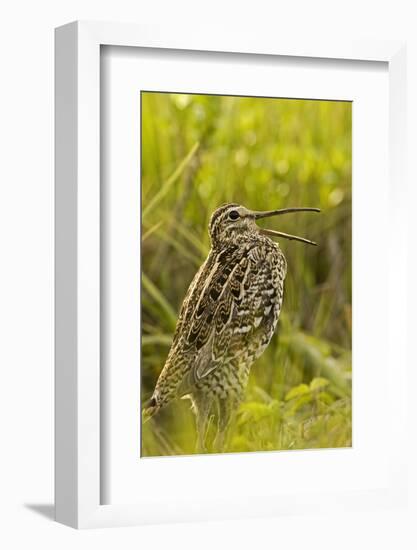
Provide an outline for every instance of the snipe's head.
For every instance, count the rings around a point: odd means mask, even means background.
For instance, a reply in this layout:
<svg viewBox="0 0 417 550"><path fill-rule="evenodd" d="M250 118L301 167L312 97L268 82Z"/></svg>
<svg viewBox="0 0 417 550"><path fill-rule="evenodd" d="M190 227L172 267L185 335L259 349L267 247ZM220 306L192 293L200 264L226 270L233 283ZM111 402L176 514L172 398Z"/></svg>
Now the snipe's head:
<svg viewBox="0 0 417 550"><path fill-rule="evenodd" d="M316 243L310 240L278 231L258 227L256 220L263 218L296 212L320 212L319 208L288 208L276 210L264 211L253 211L248 209L241 205L234 203L229 203L217 208L212 215L209 225L209 230L212 246L215 248L229 244L237 243L251 237L251 235L263 234L272 237L279 237L291 240L295 240L316 246Z"/></svg>

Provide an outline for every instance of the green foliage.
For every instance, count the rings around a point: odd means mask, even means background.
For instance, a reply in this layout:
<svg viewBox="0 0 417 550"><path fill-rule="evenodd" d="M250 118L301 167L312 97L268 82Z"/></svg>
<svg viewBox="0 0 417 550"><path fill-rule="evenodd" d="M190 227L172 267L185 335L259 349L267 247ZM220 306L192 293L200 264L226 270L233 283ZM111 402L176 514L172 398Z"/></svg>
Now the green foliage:
<svg viewBox="0 0 417 550"><path fill-rule="evenodd" d="M211 212L222 203L235 202L260 210L290 206L311 206L323 209L320 215L299 214L266 220L265 226L313 239L319 243L318 249L290 241L279 241L288 263L283 309L277 333L263 355L252 367L246 400L240 408L227 451L247 451L351 446L351 103L340 102L154 93L142 93L142 399L150 396L169 349L177 315L189 283L209 250L207 227ZM188 400L171 405L143 427L142 455L190 454L194 452L195 426Z"/></svg>

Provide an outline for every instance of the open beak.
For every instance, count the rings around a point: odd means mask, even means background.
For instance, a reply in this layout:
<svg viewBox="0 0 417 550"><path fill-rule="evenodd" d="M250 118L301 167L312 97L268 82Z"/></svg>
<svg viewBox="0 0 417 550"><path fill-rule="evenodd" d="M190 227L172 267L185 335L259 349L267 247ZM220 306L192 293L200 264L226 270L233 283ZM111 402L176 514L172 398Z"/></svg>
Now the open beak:
<svg viewBox="0 0 417 550"><path fill-rule="evenodd" d="M316 208L312 208L304 207L299 208L295 207L261 212L251 212L256 220L273 216L296 212L320 212L320 209ZM285 238L289 240L294 240L317 246L317 243L307 239L293 235L269 229L259 228L260 233L268 236Z"/></svg>

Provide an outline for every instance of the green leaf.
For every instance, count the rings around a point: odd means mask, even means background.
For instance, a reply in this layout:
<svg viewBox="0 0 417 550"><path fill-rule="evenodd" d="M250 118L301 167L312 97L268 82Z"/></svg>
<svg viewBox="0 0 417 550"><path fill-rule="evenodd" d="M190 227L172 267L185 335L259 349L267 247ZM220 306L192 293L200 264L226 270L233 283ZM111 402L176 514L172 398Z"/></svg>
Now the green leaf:
<svg viewBox="0 0 417 550"><path fill-rule="evenodd" d="M294 387L286 394L285 399L287 401L301 396L310 393L310 389L309 386L304 383Z"/></svg>
<svg viewBox="0 0 417 550"><path fill-rule="evenodd" d="M258 421L264 418L270 416L272 413L271 409L268 404L257 402L248 402L241 405L241 411L242 415L239 423L243 424L249 421L254 422Z"/></svg>
<svg viewBox="0 0 417 550"><path fill-rule="evenodd" d="M320 390L324 388L329 385L329 381L326 379L322 377L315 377L310 383L310 387L311 391Z"/></svg>
<svg viewBox="0 0 417 550"><path fill-rule="evenodd" d="M346 377L341 364L334 358L323 355L319 348L313 346L310 338L301 332L296 332L284 338L291 354L294 359L302 360L305 368L313 375L317 373L323 374L332 384L338 388L339 392L343 395L350 395L350 385Z"/></svg>
<svg viewBox="0 0 417 550"><path fill-rule="evenodd" d="M327 392L323 391L321 391L318 395L318 400L326 404L326 405L330 405L334 403L335 399L332 395Z"/></svg>
<svg viewBox="0 0 417 550"><path fill-rule="evenodd" d="M305 405L311 404L312 400L312 396L310 392L309 392L291 400L287 404L287 409L285 413L285 417L291 421L295 421L297 425L301 418L295 417L296 413ZM307 417L311 416L310 407L307 413Z"/></svg>

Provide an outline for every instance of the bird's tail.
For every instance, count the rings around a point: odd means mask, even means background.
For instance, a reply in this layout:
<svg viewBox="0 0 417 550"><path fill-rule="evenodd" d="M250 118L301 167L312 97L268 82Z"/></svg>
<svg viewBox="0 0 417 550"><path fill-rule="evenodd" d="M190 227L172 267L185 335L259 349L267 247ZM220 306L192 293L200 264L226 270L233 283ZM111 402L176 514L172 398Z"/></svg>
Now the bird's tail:
<svg viewBox="0 0 417 550"><path fill-rule="evenodd" d="M159 411L160 407L157 402L156 398L154 397L153 397L146 402L145 402L144 406L142 410L142 422L146 422Z"/></svg>

